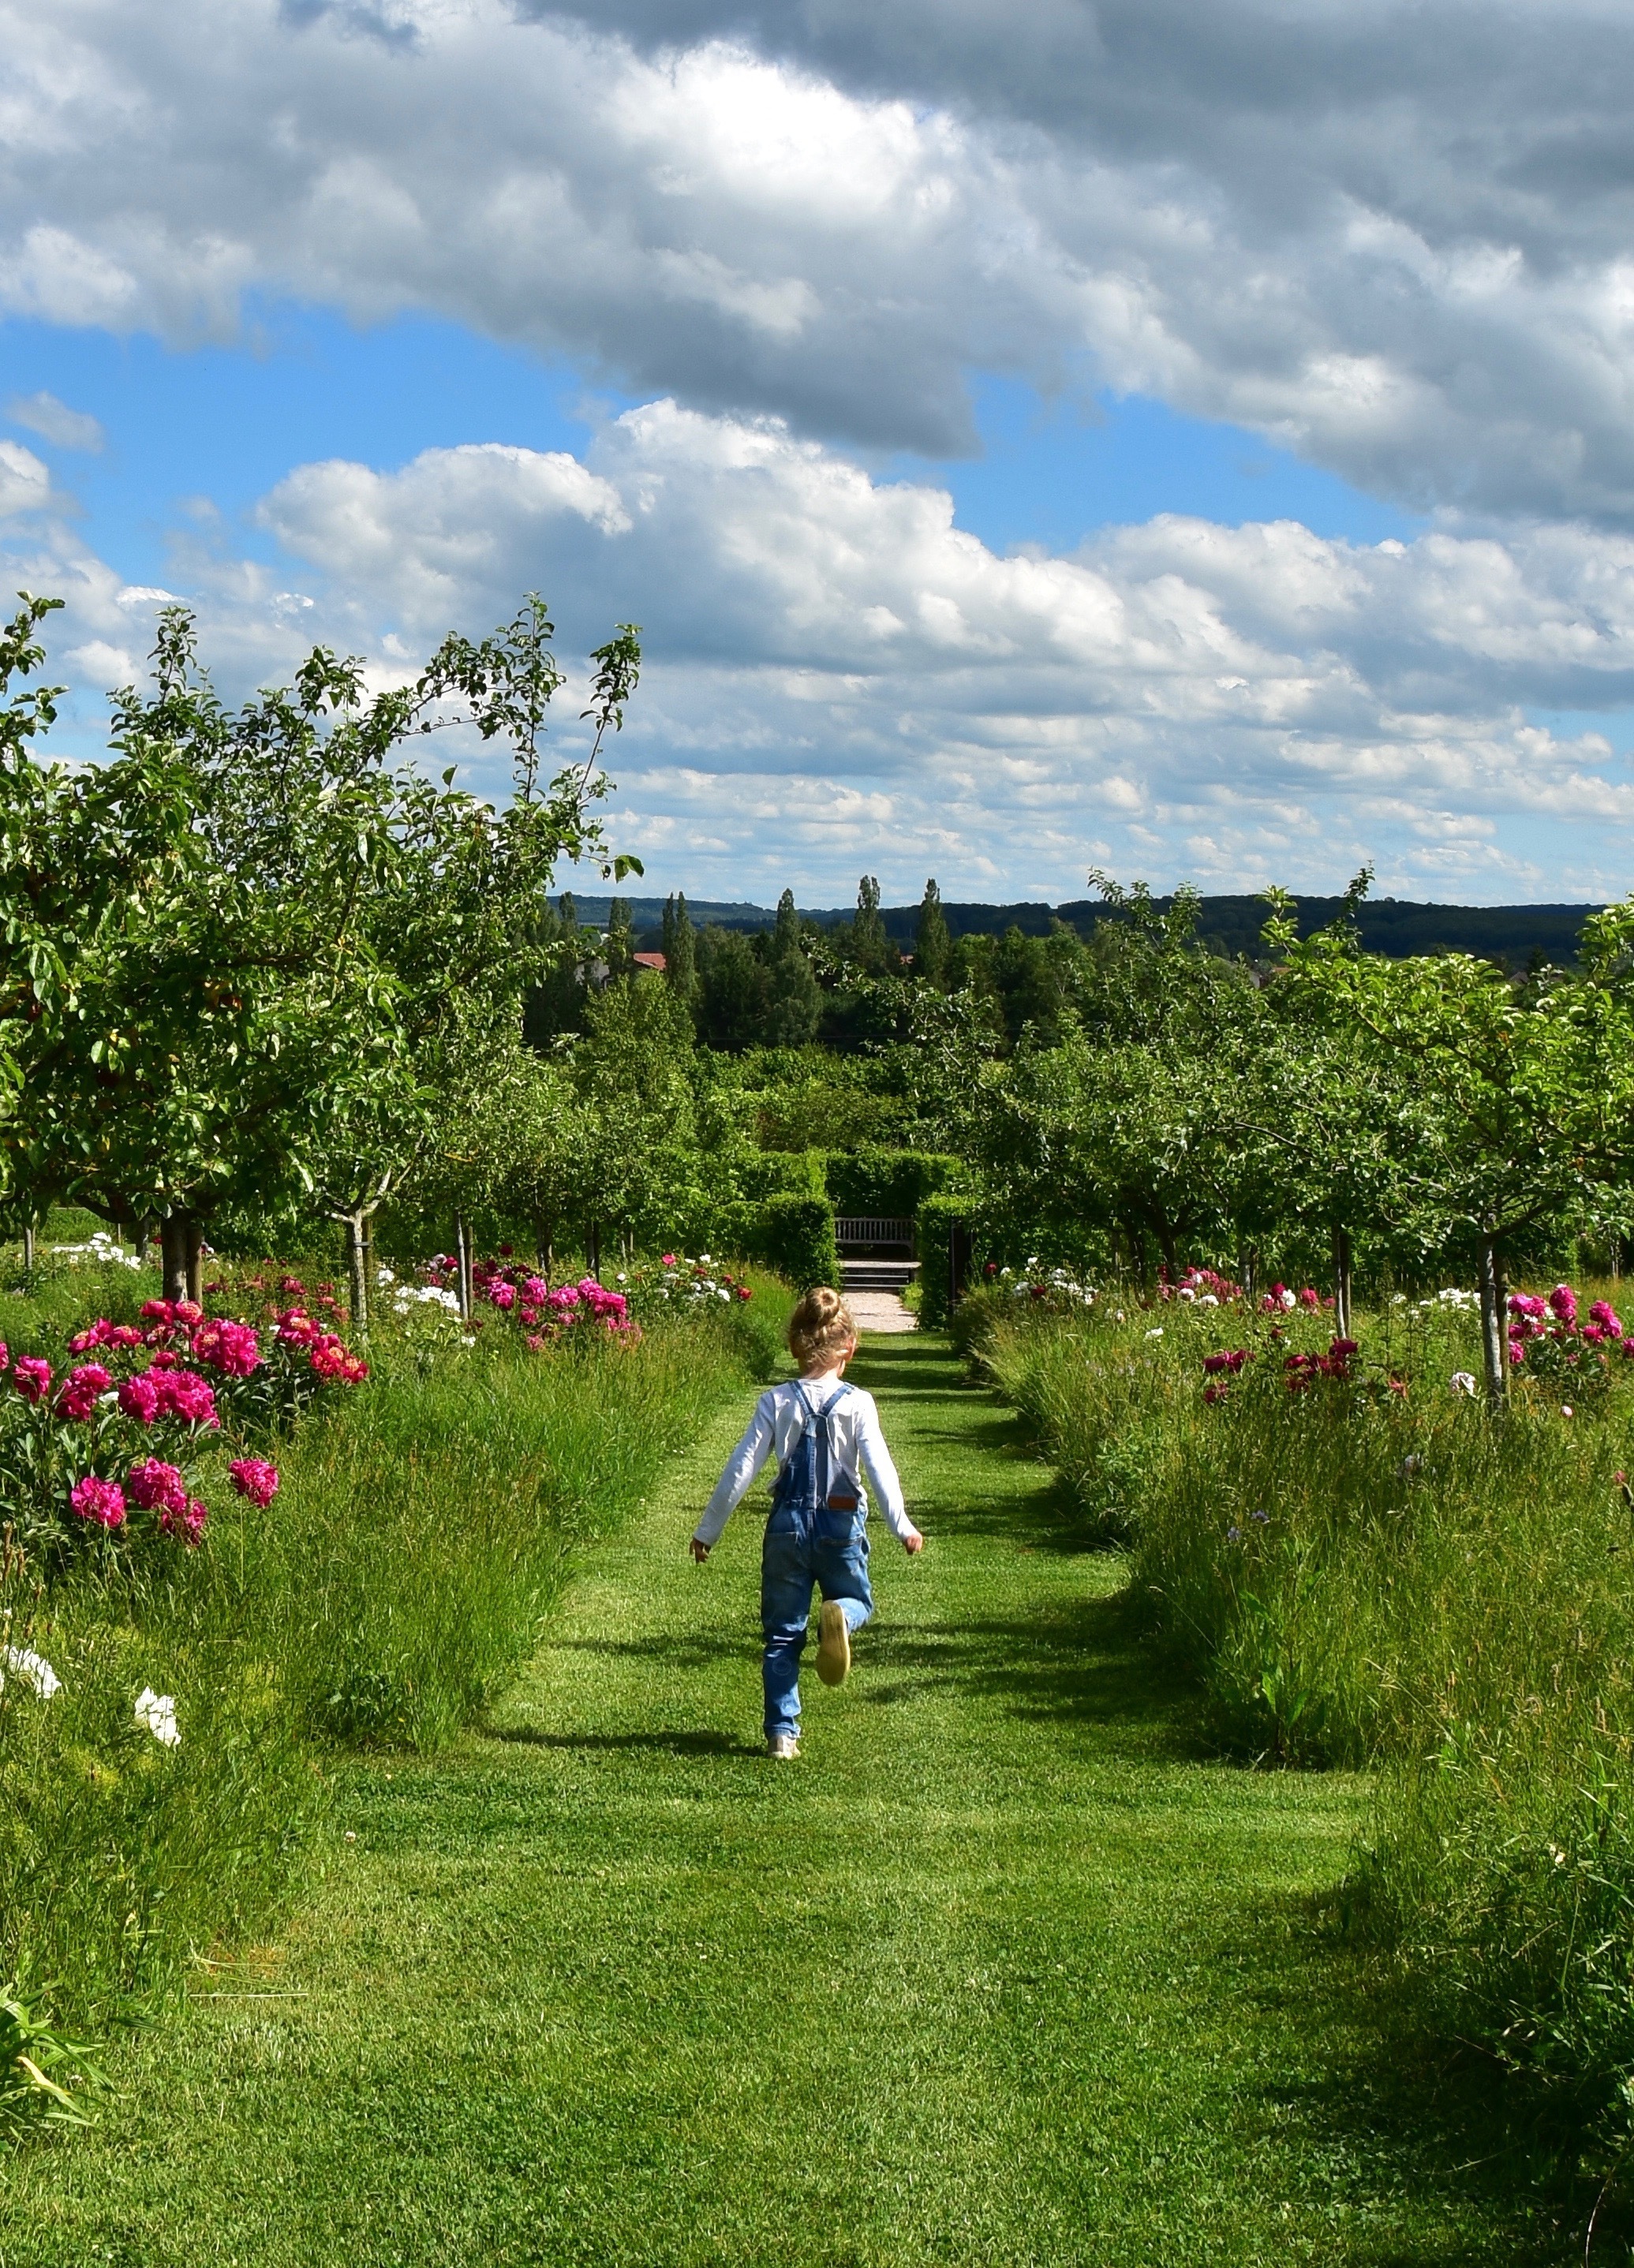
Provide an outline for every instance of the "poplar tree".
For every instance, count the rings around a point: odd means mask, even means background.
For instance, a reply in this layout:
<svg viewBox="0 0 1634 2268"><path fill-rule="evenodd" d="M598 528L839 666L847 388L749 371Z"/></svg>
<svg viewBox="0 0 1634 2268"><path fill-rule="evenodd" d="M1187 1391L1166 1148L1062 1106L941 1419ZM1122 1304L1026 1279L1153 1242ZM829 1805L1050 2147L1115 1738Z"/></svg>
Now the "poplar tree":
<svg viewBox="0 0 1634 2268"><path fill-rule="evenodd" d="M666 960L666 979L678 998L690 1009L694 1005L697 991L696 946L695 933L683 893L667 897L663 917L663 950Z"/></svg>
<svg viewBox="0 0 1634 2268"><path fill-rule="evenodd" d="M926 883L919 913L916 936L914 975L938 986L946 984L951 952L951 941L937 881L931 878Z"/></svg>

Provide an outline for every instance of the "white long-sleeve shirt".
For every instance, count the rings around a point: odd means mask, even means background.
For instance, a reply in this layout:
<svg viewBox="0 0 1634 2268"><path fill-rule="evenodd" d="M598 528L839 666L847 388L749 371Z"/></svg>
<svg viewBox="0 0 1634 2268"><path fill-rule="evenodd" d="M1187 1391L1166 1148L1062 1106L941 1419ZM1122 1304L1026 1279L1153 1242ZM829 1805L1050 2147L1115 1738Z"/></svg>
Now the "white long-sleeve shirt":
<svg viewBox="0 0 1634 2268"><path fill-rule="evenodd" d="M898 1541L905 1541L916 1532L907 1515L900 1481L887 1446L873 1397L858 1388L831 1387L821 1397L824 1409L838 1395L831 1428L836 1483L843 1476L857 1486L861 1516L866 1518L867 1496L860 1483L864 1472L873 1486L888 1527ZM734 1450L695 1531L695 1540L709 1547L717 1541L732 1513L772 1453L781 1467L797 1444L806 1420L807 1407L796 1383L791 1382L769 1388L759 1399L753 1419Z"/></svg>

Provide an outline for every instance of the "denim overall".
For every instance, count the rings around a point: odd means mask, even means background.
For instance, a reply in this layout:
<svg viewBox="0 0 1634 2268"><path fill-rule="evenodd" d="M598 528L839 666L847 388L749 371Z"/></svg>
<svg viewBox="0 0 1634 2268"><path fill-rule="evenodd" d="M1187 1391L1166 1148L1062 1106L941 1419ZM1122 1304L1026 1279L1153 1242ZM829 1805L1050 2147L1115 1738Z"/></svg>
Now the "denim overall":
<svg viewBox="0 0 1634 2268"><path fill-rule="evenodd" d="M800 1657L806 1640L813 1589L817 1587L824 1601L837 1602L852 1632L868 1620L872 1612L863 1504L858 1483L840 1467L832 1440L832 1413L851 1389L843 1386L823 1404L813 1402L802 1381L795 1383L805 1408L806 1425L777 1476L762 1548L762 1603L766 1736L798 1734L800 1712L798 1677Z"/></svg>

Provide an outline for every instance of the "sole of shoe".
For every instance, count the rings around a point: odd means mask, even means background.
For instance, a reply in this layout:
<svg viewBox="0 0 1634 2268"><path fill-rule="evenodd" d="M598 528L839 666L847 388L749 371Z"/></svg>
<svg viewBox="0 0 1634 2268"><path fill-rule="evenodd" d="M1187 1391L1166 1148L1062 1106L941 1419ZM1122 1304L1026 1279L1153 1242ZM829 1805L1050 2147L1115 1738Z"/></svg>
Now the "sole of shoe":
<svg viewBox="0 0 1634 2268"><path fill-rule="evenodd" d="M825 1602L821 1610L816 1668L820 1680L832 1688L845 1683L850 1666L850 1632L843 1613L837 1602Z"/></svg>

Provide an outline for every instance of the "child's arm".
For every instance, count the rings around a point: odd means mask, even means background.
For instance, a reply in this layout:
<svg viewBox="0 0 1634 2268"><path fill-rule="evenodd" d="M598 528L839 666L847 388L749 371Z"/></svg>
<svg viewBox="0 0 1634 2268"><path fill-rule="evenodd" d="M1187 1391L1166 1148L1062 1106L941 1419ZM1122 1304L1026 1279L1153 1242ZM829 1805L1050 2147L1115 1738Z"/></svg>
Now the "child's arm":
<svg viewBox="0 0 1634 2268"><path fill-rule="evenodd" d="M888 1449L872 1396L862 1396L857 1427L858 1455L867 1480L871 1483L889 1528L911 1556L923 1549L924 1538L907 1515L902 1485Z"/></svg>
<svg viewBox="0 0 1634 2268"><path fill-rule="evenodd" d="M774 1442L773 1397L769 1389L758 1402L753 1420L736 1447L711 1496L689 1543L693 1557L701 1564L723 1530L731 1513L747 1490L769 1454Z"/></svg>

